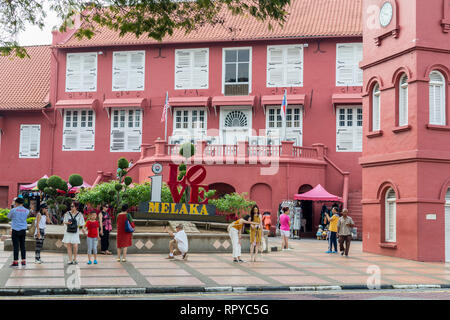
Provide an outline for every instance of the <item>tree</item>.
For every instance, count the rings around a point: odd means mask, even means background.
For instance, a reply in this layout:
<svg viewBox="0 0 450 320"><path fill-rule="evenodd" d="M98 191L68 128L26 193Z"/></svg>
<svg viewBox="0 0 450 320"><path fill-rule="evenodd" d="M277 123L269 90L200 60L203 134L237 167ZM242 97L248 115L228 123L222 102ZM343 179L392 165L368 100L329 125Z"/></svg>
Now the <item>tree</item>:
<svg viewBox="0 0 450 320"><path fill-rule="evenodd" d="M235 193L227 194L222 197L218 199L213 199L209 200L209 203L215 205L218 212L226 215L228 220L236 217L240 218L244 215L249 213L252 206L256 204L256 202L247 199L247 193L241 193L243 194Z"/></svg>
<svg viewBox="0 0 450 320"><path fill-rule="evenodd" d="M266 21L270 30L276 22L281 26L286 21L287 13L285 7L290 4L290 0L188 0L184 1L172 0L93 0L89 1L81 0L48 0L51 10L57 12L64 22L60 27L60 31L65 31L74 24L74 18L78 14L84 25L76 31L75 36L79 38L92 37L97 27L105 27L117 31L121 37L126 34L133 34L137 37L143 35L160 41L165 37L173 34L176 29L189 33L206 24L217 25L227 28L231 33L236 27L227 25L224 17L226 12L230 11L235 15L250 16L259 21ZM26 56L26 50L20 47L14 39L17 34L25 29L26 22L43 28L46 16L43 2L31 0L0 0L0 41L1 53L5 55L13 53L20 57Z"/></svg>
<svg viewBox="0 0 450 320"><path fill-rule="evenodd" d="M42 191L47 198L47 203L50 209L55 211L58 215L60 217L66 212L72 203L72 199L69 195L70 190L68 188L67 182L57 175L53 175L47 179L39 179L37 186L40 191ZM77 187L83 185L83 179L80 175L76 174L72 174L69 178L69 182L72 187Z"/></svg>

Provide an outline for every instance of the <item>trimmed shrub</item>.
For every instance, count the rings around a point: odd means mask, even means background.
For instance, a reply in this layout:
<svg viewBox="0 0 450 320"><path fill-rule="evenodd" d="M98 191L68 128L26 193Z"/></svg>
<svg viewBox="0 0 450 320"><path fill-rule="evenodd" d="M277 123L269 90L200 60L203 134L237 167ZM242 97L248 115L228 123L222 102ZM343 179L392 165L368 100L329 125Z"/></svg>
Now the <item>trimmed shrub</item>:
<svg viewBox="0 0 450 320"><path fill-rule="evenodd" d="M69 178L69 184L73 187L77 187L82 185L83 183L83 178L78 174L72 174Z"/></svg>

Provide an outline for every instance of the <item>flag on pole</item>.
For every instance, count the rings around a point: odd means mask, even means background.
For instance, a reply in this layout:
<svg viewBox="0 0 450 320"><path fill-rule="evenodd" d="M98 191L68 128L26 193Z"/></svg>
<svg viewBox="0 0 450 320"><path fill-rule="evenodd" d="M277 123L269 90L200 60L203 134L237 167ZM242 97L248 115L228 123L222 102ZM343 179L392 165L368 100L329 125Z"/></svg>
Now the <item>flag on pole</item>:
<svg viewBox="0 0 450 320"><path fill-rule="evenodd" d="M165 106L164 104L161 120L161 122L165 122L166 121L167 111L170 107L169 103L168 92L166 92Z"/></svg>
<svg viewBox="0 0 450 320"><path fill-rule="evenodd" d="M283 121L286 117L287 101L287 90L285 90L285 91L282 102L281 107L281 114Z"/></svg>
<svg viewBox="0 0 450 320"><path fill-rule="evenodd" d="M287 90L285 90L281 106L281 111L280 111L282 119L283 129L283 140L286 141L286 122L287 104Z"/></svg>

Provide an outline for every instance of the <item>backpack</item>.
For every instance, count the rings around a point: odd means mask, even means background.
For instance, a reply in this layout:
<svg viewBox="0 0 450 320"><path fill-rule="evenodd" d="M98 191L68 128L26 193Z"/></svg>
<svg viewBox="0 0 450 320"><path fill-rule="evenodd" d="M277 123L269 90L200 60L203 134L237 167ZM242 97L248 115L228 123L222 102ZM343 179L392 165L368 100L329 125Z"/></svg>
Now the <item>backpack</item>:
<svg viewBox="0 0 450 320"><path fill-rule="evenodd" d="M78 229L77 219L76 221L76 219L79 213L76 214L74 218L70 212L69 213L70 217L71 217L70 221L72 221L72 223L67 225L67 232L72 233L77 233Z"/></svg>

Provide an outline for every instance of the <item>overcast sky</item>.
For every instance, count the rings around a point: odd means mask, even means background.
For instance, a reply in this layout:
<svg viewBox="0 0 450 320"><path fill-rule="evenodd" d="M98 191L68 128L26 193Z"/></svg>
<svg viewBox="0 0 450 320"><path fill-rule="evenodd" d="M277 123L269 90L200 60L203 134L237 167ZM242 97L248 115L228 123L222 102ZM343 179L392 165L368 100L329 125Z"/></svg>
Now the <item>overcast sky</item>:
<svg viewBox="0 0 450 320"><path fill-rule="evenodd" d="M51 32L54 27L60 25L60 20L55 13L47 9L47 16L45 25L42 30L36 26L28 25L25 31L19 34L17 39L20 45L24 46L37 45L46 45L51 44L52 36Z"/></svg>

